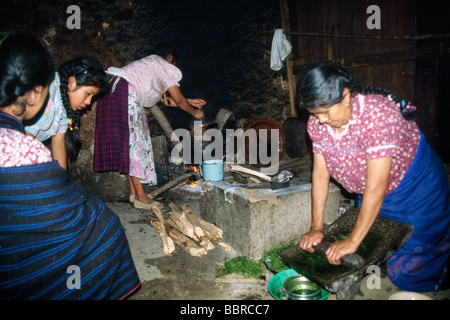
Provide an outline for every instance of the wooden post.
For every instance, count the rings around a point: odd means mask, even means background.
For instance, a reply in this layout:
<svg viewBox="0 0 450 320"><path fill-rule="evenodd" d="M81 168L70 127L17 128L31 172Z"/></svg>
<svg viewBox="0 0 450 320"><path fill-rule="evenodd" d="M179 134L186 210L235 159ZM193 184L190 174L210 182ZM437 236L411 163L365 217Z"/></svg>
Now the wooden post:
<svg viewBox="0 0 450 320"><path fill-rule="evenodd" d="M162 135L160 136L152 137L151 139L153 150L153 155L155 164L169 164L169 156L167 148L166 136Z"/></svg>
<svg viewBox="0 0 450 320"><path fill-rule="evenodd" d="M151 107L150 110L152 114L155 118L165 133L166 135L173 145L177 145L179 143L171 140L171 136L173 132L173 130L170 124L164 114L159 107L160 106L154 105L156 106Z"/></svg>
<svg viewBox="0 0 450 320"><path fill-rule="evenodd" d="M297 117L298 115L297 113L295 100L296 98L296 82L293 74L292 51L287 58L286 56L286 62L287 72L289 87L290 94L291 114L292 116ZM291 38L289 34L290 30L290 26L288 18L289 12L287 0L280 0L280 5L282 28L287 40L291 43Z"/></svg>

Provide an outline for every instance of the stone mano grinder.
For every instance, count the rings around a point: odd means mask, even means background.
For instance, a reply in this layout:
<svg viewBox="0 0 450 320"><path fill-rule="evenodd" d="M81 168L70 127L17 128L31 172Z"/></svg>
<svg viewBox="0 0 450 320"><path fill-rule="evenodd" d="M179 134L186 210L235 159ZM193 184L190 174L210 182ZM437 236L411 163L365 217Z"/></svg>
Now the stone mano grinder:
<svg viewBox="0 0 450 320"><path fill-rule="evenodd" d="M311 253L300 249L297 244L278 253L279 258L288 266L326 290L337 294L337 299L344 300L351 300L358 290L362 279L368 274L367 270L369 266L382 264L403 245L407 242L413 231L412 226L401 223L378 216L356 253L341 258L341 265L331 265L323 255L330 244L349 235L352 230L359 212L356 208L350 208L335 221L324 229L325 236L321 245L315 246L315 252Z"/></svg>
<svg viewBox="0 0 450 320"><path fill-rule="evenodd" d="M352 269L357 269L363 267L365 262L363 258L359 255L359 254L355 253L354 254L350 254L346 255L341 258L341 263L342 265ZM327 241L322 241L322 242L314 247L315 252L316 252L322 257L326 259L326 255L325 253L326 251L332 243L333 242Z"/></svg>

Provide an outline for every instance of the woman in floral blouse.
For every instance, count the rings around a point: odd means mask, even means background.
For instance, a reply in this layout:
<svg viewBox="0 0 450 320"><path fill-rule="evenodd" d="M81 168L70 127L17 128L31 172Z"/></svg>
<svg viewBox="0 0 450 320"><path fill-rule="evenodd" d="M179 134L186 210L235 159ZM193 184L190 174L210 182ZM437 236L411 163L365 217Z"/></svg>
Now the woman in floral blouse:
<svg viewBox="0 0 450 320"><path fill-rule="evenodd" d="M145 192L144 184L152 186L157 185L157 178L155 165L153 157L153 148L145 108L151 108L160 102L169 107L178 107L186 112L186 116L191 115L195 118L200 120L204 118L202 107L207 103L202 99L186 99L181 91L179 82L182 78L182 72L176 65L178 58L178 49L170 43L161 43L156 46L151 55L132 62L122 68L110 67L107 71L110 77L110 88L107 94L98 101L96 111L96 122L93 161L93 169L97 172L117 171L122 174L126 175L130 189L129 201L138 209L151 209L156 206L161 208L163 204L154 200Z"/></svg>
<svg viewBox="0 0 450 320"><path fill-rule="evenodd" d="M311 112L307 128L313 144L314 164L312 179L312 222L310 231L303 235L299 244L302 249L310 251L323 240L323 214L328 192L330 176L348 191L357 194L360 200L360 211L353 230L348 237L331 245L326 254L330 263L338 265L342 256L355 252L367 234L378 215L414 226L414 231L409 241L388 260L388 275L396 286L403 290L420 291L434 291L439 289L447 271L447 261L450 254L450 223L449 184L445 168L438 156L433 152L412 116L415 107L408 102L398 99L386 90L358 85L345 69L330 63L318 63L305 68L299 78L298 89L299 106Z"/></svg>

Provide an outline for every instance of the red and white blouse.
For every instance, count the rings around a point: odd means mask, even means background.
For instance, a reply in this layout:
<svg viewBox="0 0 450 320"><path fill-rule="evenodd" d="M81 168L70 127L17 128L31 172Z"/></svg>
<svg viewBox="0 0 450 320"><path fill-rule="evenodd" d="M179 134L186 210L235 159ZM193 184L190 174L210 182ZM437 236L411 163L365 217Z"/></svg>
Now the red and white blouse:
<svg viewBox="0 0 450 320"><path fill-rule="evenodd" d="M325 159L327 168L331 176L349 192L363 195L367 179L367 164L369 160L387 157L391 157L392 161L388 187L386 191L386 195L392 192L398 186L412 162L417 150L420 140L420 132L416 123L405 119L396 103L384 96L375 94L363 95L355 93L353 97L351 117L343 132L338 133L337 129L326 124L320 124L317 118L312 114L309 119L307 129L313 143L313 152L322 155Z"/></svg>
<svg viewBox="0 0 450 320"><path fill-rule="evenodd" d="M53 161L50 150L43 144L34 138L26 135L16 130L4 128L0 128L0 167L16 167L37 164L49 162Z"/></svg>

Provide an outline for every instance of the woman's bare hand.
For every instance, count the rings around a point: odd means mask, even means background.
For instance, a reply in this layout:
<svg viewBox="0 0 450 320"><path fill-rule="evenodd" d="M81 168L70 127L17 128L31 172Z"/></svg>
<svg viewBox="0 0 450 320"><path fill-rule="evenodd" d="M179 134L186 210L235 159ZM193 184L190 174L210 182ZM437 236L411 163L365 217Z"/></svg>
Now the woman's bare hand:
<svg viewBox="0 0 450 320"><path fill-rule="evenodd" d="M303 235L299 242L299 247L303 250L309 251L310 252L314 252L314 248L313 247L319 244L323 240L324 236L323 230L321 229L311 229L311 230Z"/></svg>
<svg viewBox="0 0 450 320"><path fill-rule="evenodd" d="M326 251L325 254L330 264L337 265L341 264L341 263L340 259L344 256L350 254L355 253L358 247L358 245L354 243L348 238L341 240L332 243L330 246Z"/></svg>
<svg viewBox="0 0 450 320"><path fill-rule="evenodd" d="M196 109L192 115L197 119L200 120L204 119L204 112L202 110L198 109Z"/></svg>
<svg viewBox="0 0 450 320"><path fill-rule="evenodd" d="M202 108L206 103L207 102L202 99L197 98L195 99L187 99L188 103L195 107L199 109L203 109Z"/></svg>

